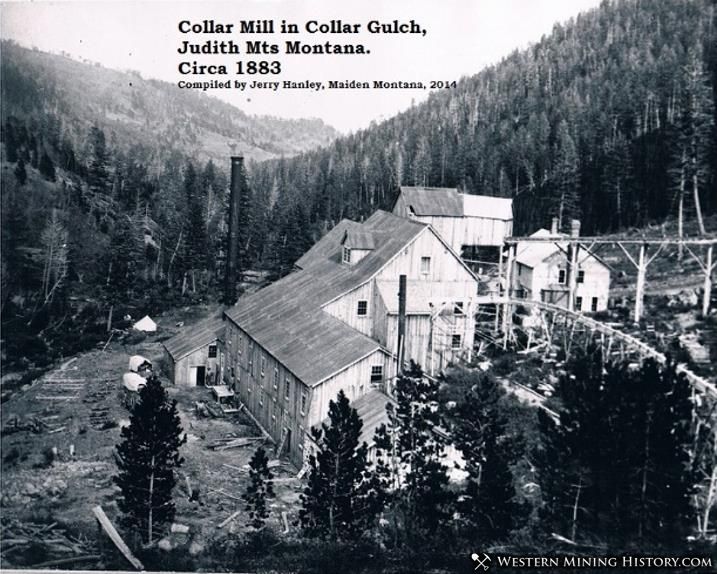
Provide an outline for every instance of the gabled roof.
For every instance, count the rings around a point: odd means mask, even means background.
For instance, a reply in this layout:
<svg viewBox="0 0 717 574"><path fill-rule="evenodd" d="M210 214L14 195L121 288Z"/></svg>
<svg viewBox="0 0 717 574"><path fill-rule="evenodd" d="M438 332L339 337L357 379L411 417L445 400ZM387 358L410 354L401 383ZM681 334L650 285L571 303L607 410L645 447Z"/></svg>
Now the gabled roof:
<svg viewBox="0 0 717 574"><path fill-rule="evenodd" d="M164 346L174 361L178 361L193 352L220 339L223 339L224 322L221 314L203 320L193 325L186 327L179 334L164 342Z"/></svg>
<svg viewBox="0 0 717 574"><path fill-rule="evenodd" d="M361 225L362 230L373 237L376 248L352 267L341 263L341 240L345 231L355 229L356 222L342 221L296 263L302 268L257 292L240 298L236 305L225 312L228 317L302 381L309 385L315 385L378 350L383 350L379 343L325 312L322 307L334 299L368 281L408 244L429 226L424 224L378 210L374 215Z"/></svg>
<svg viewBox="0 0 717 574"><path fill-rule="evenodd" d="M463 201L456 188L449 188L413 187L405 186L401 186L400 192L407 207L417 216L452 216L459 217L464 215Z"/></svg>
<svg viewBox="0 0 717 574"><path fill-rule="evenodd" d="M407 207L417 216L474 217L504 220L513 220L512 205L512 199L482 195L462 194L455 188L442 188L402 186L399 191Z"/></svg>
<svg viewBox="0 0 717 574"><path fill-rule="evenodd" d="M543 238L555 237L557 243L537 243L523 242L518 244L516 251L516 261L528 267L534 268L556 252L560 250L559 245L564 249L568 248L566 244L561 244L560 240L563 236L559 234L553 236L550 231L546 229L541 229L530 235L530 237Z"/></svg>
<svg viewBox="0 0 717 574"><path fill-rule="evenodd" d="M351 249L372 250L375 248L375 234L365 230L358 224L350 226L345 232L342 244L346 247Z"/></svg>
<svg viewBox="0 0 717 574"><path fill-rule="evenodd" d="M521 264L533 268L550 258L560 253L566 254L568 245L565 234L553 234L545 228L532 233L530 237L545 238L555 238L555 242L540 242L536 243L526 242L522 242L518 244L516 252L516 261ZM588 249L588 247L581 244L580 257L580 264L588 258L594 259L610 270L610 267L603 259Z"/></svg>

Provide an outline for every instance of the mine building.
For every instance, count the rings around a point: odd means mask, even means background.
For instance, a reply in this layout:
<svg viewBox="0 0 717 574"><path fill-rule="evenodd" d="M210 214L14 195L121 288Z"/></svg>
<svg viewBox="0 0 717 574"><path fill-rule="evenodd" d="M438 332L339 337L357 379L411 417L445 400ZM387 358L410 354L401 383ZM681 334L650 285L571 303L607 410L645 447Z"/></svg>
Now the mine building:
<svg viewBox="0 0 717 574"><path fill-rule="evenodd" d="M518 243L512 275L512 288L517 297L553 304L564 307L569 307L569 293L571 281L575 289L572 310L587 313L607 310L610 285L610 267L586 245L575 243L573 248L566 239L567 235L558 232L557 219L553 219L552 230L540 229L529 237L547 239L554 238L556 241L526 242ZM574 256L577 264L574 277L571 277L571 251L574 247L577 251ZM579 222L574 221L571 234L577 237L579 233Z"/></svg>

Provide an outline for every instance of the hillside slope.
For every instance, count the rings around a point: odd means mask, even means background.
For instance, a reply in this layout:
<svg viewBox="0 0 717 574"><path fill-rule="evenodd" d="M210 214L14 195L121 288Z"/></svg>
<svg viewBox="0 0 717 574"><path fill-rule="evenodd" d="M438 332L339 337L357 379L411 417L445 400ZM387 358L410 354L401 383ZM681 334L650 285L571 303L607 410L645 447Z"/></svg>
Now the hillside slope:
<svg viewBox="0 0 717 574"><path fill-rule="evenodd" d="M83 140L91 126L96 125L106 132L121 150L132 144L142 145L153 151L157 163L161 162L171 150L180 151L202 162L211 159L218 163L224 162L230 153L229 144L237 144L236 150L249 158L259 160L286 155L290 155L329 143L338 133L318 119L287 120L264 116L251 116L222 101L193 90L184 90L165 82L143 79L138 73L118 71L79 62L67 57L27 49L10 42L3 42L0 51L0 66L2 73L3 120L10 116L23 120L38 122L50 114L60 124L60 128L75 144Z"/></svg>
<svg viewBox="0 0 717 574"><path fill-rule="evenodd" d="M296 193L316 221L367 216L378 206L390 207L398 184L459 187L470 193L516 197L516 232L529 233L558 215L565 229L572 217L582 218L585 233L613 230L660 220L677 212L677 192L682 188L685 212L694 217L696 195L707 213L717 207L715 124L715 95L717 91L717 48L714 3L708 0L606 0L600 7L554 27L552 34L525 50L513 52L501 62L459 82L457 88L433 93L427 102L361 132L336 140L329 148L304 154L287 162L271 161L259 166L263 173L257 180Z"/></svg>

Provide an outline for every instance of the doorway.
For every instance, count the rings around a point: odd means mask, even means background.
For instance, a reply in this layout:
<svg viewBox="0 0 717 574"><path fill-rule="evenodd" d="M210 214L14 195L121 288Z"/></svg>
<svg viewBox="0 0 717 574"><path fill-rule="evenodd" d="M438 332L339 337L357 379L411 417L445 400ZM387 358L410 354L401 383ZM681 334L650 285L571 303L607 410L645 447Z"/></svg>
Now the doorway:
<svg viewBox="0 0 717 574"><path fill-rule="evenodd" d="M196 371L196 375L195 384L198 386L205 386L206 370L206 366L198 366L194 368Z"/></svg>

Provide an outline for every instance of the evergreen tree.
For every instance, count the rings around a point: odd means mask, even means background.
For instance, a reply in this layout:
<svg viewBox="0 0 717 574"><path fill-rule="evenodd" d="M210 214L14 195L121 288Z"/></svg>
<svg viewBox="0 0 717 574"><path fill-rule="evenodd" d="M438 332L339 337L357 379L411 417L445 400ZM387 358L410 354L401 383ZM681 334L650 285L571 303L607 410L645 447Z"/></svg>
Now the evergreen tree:
<svg viewBox="0 0 717 574"><path fill-rule="evenodd" d="M464 377L468 377L469 388L463 401L456 407L453 430L454 443L465 459L468 478L460 510L467 522L483 541L492 541L502 539L519 526L528 507L518 503L511 467L515 463L524 447L522 437L511 434L508 429L506 392L492 377L484 376L472 377L467 373L460 373ZM446 378L446 384L453 385L456 374Z"/></svg>
<svg viewBox="0 0 717 574"><path fill-rule="evenodd" d="M118 505L124 516L125 525L141 536L145 542L151 543L161 534L162 527L172 522L175 514L175 507L172 498L172 491L176 483L176 470L184 462L178 450L186 441L186 435L183 436L175 401L171 401L157 377L151 377L140 391L140 400L130 413L130 424L121 430L122 442L117 446L118 462L118 473L114 480L121 492Z"/></svg>
<svg viewBox="0 0 717 574"><path fill-rule="evenodd" d="M391 492L391 505L402 524L396 526L402 529L408 542L415 545L427 541L450 519L453 496L447 489L448 483L447 467L440 461L445 442L437 431L441 421L438 399L438 382L424 377L420 367L411 361L410 368L397 379L395 389L396 405L389 403L387 409L389 424L377 428L375 440L379 464L377 468L385 490Z"/></svg>
<svg viewBox="0 0 717 574"><path fill-rule="evenodd" d="M8 118L5 124L3 132L3 140L5 144L6 158L9 163L15 163L18 159L18 144L13 125Z"/></svg>
<svg viewBox="0 0 717 574"><path fill-rule="evenodd" d="M87 167L87 181L90 189L93 193L104 194L110 194L110 175L109 171L110 157L106 144L105 135L101 128L97 126L93 126L90 131L89 138L89 161Z"/></svg>
<svg viewBox="0 0 717 574"><path fill-rule="evenodd" d="M186 249L185 258L186 269L191 272L192 284L192 290L196 292L196 272L206 270L208 258L208 243L206 225L204 214L205 204L199 178L191 161L185 169L184 182L184 188L187 200L186 240L184 244Z"/></svg>
<svg viewBox="0 0 717 574"><path fill-rule="evenodd" d="M246 502L246 509L249 513L250 521L251 526L257 530L262 529L269 514L267 506L267 499L275 496L272 483L273 477L271 471L268 467L268 459L263 448L259 447L255 452L250 461L249 478L250 482L243 497Z"/></svg>
<svg viewBox="0 0 717 574"><path fill-rule="evenodd" d="M537 459L544 502L543 514L550 528L577 541L595 538L617 547L655 545L664 548L682 545L690 522L690 497L694 481L690 469L689 447L692 441L690 423L692 408L689 385L684 376L677 374L674 365L661 366L648 359L639 370L629 369L627 365L604 363L600 353L592 352L574 360L569 367L569 374L560 381L556 394L560 402L560 425L556 424L546 416L541 416L541 427L545 449Z"/></svg>
<svg viewBox="0 0 717 574"><path fill-rule="evenodd" d="M43 176L43 177L49 181L55 181L56 179L55 166L51 159L44 149L40 157L39 166L39 171Z"/></svg>
<svg viewBox="0 0 717 574"><path fill-rule="evenodd" d="M329 403L329 424L323 423L321 429L313 429L312 434L318 448L316 454L310 456L308 483L301 498L302 506L299 515L302 528L307 535L332 539L357 540L369 529L376 517L380 507L381 495L368 463L366 442L359 444L360 435L363 424L356 411L350 405L348 398L341 389L336 400Z"/></svg>
<svg viewBox="0 0 717 574"><path fill-rule="evenodd" d="M26 185L27 177L27 172L25 167L25 163L22 157L20 157L17 162L16 166L14 170L14 174L20 186Z"/></svg>

